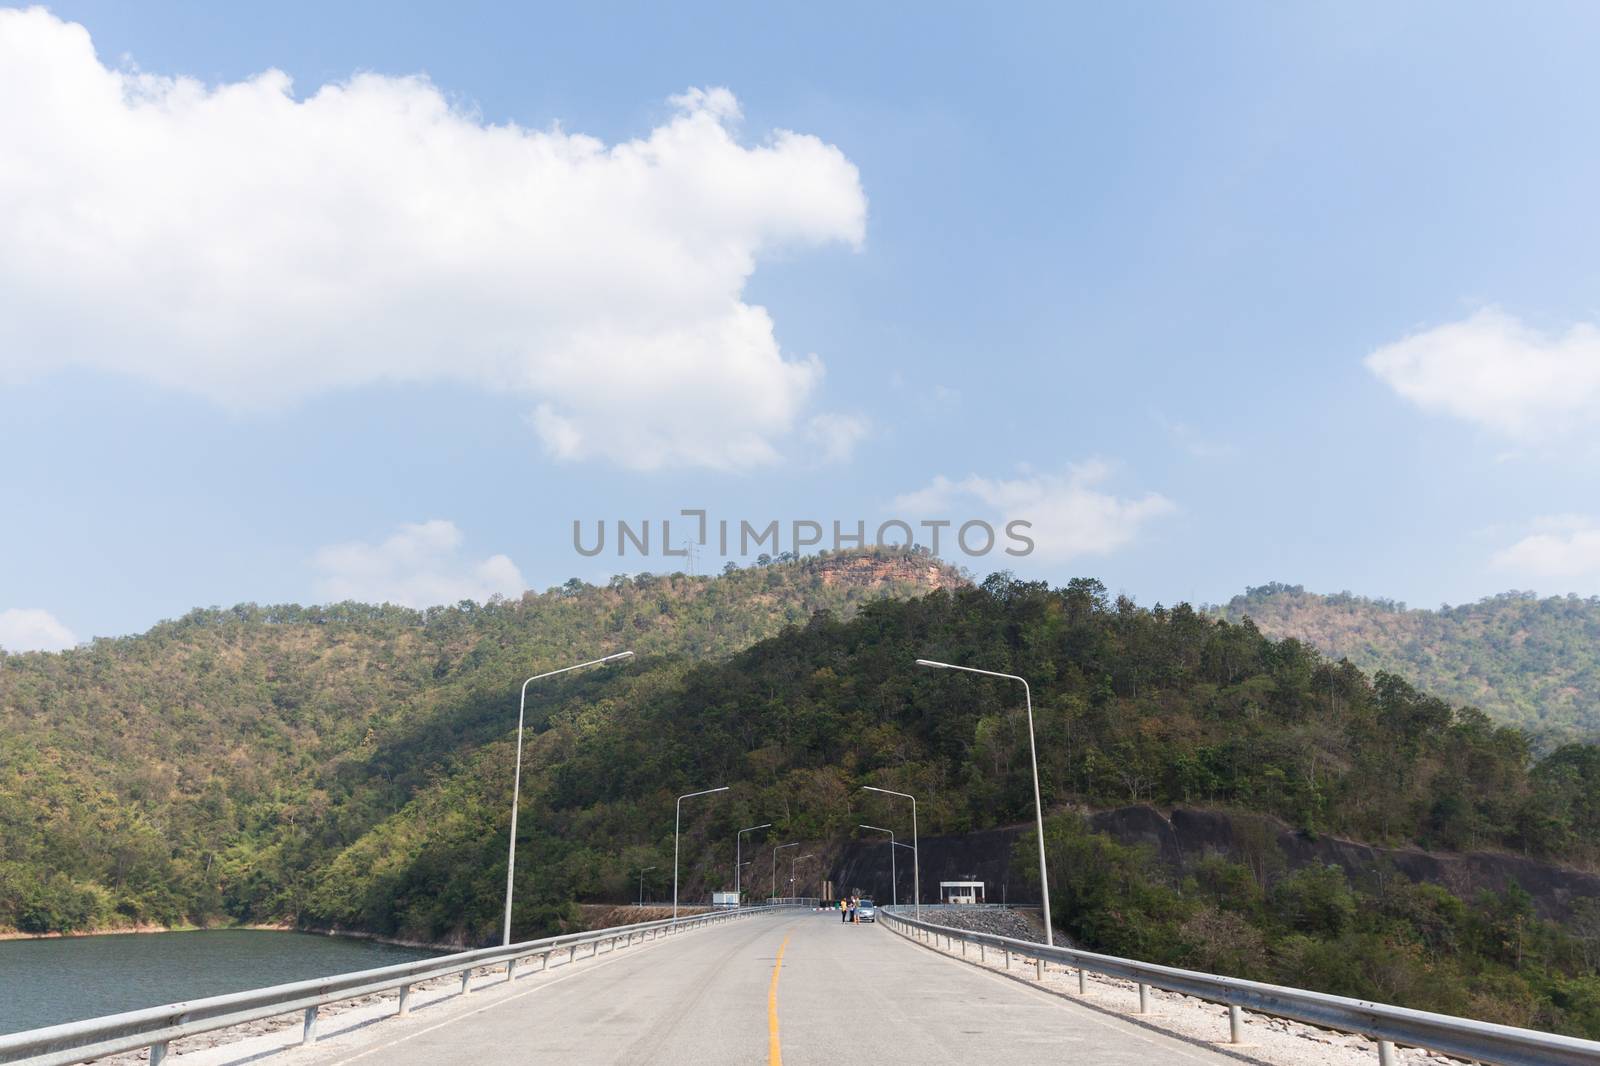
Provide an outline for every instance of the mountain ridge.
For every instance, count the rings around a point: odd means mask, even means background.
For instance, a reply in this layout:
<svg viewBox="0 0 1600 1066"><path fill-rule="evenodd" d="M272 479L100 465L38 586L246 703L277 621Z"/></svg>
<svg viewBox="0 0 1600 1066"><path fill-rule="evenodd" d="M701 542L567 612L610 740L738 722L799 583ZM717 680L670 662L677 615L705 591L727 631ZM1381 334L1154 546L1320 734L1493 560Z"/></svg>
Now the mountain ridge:
<svg viewBox="0 0 1600 1066"><path fill-rule="evenodd" d="M1420 687L1455 703L1478 707L1495 720L1524 728L1541 751L1567 740L1600 737L1600 597L1554 596L1541 598L1532 593L1513 591L1435 610L1414 608L1397 601L1343 593L1317 594L1297 585L1275 582L1251 588L1225 604L1207 608L1215 616L1235 621L1248 617L1268 636L1301 640L1333 659L1347 659L1366 672L1386 671L1403 675Z"/></svg>

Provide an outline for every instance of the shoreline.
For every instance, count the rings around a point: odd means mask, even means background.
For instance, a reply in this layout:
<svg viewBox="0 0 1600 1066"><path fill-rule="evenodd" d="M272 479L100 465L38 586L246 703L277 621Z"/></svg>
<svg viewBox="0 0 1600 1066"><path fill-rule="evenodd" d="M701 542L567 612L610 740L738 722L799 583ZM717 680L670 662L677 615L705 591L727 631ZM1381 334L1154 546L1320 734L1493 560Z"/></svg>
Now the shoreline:
<svg viewBox="0 0 1600 1066"><path fill-rule="evenodd" d="M210 925L179 925L171 926L147 924L68 932L32 933L0 928L0 941L65 939L117 935L135 935L219 930L251 930L285 932L359 940L411 949L451 953L473 950L471 946L459 941L449 942L408 939L358 930L323 927L302 927L286 921L249 923L222 923ZM596 917L616 917L618 913L633 910L633 904L579 904L602 913ZM686 906L680 909L685 913L696 913L708 909L703 906ZM588 928L603 928L613 924L628 924L603 921L603 924L584 926ZM657 905L645 907L646 912L668 909Z"/></svg>
<svg viewBox="0 0 1600 1066"><path fill-rule="evenodd" d="M181 925L171 926L147 924L65 932L32 933L16 930L0 930L0 941L67 939L115 935L137 935L162 933L244 929L268 931L299 931L290 923L231 923L204 926L196 925Z"/></svg>
<svg viewBox="0 0 1600 1066"><path fill-rule="evenodd" d="M0 942L37 940L72 939L105 936L132 936L152 934L206 931L247 930L299 933L309 935L366 941L385 945L446 953L455 953L472 949L458 943L433 942L399 938L361 931L300 927L288 922L246 923L165 926L152 924L67 932L32 933L15 930L0 930Z"/></svg>

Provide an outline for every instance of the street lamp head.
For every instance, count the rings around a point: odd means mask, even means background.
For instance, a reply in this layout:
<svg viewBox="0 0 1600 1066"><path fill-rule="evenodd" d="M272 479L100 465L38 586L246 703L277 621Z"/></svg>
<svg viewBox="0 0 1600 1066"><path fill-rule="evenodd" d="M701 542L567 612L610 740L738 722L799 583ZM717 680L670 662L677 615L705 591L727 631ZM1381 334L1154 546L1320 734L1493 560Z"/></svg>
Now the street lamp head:
<svg viewBox="0 0 1600 1066"><path fill-rule="evenodd" d="M630 650L628 650L603 657L599 662L609 662L616 661L632 657L635 653Z"/></svg>
<svg viewBox="0 0 1600 1066"><path fill-rule="evenodd" d="M918 658L915 663L920 666L938 668L952 668L951 664L933 660Z"/></svg>

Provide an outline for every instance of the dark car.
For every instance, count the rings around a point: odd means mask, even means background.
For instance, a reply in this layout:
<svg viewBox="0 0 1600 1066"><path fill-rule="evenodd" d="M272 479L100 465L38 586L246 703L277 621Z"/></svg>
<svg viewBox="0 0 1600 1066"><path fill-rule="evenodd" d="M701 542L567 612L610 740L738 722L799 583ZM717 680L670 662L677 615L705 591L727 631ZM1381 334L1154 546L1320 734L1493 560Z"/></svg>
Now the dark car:
<svg viewBox="0 0 1600 1066"><path fill-rule="evenodd" d="M875 922L876 918L876 905L874 901L870 899L861 899L858 904L856 912L857 919L862 922Z"/></svg>

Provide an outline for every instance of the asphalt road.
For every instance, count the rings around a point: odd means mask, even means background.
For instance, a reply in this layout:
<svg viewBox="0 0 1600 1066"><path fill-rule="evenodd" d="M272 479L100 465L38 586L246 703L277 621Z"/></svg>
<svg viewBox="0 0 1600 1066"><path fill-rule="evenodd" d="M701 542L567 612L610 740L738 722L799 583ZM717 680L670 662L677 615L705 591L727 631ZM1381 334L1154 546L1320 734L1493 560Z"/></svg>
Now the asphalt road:
<svg viewBox="0 0 1600 1066"><path fill-rule="evenodd" d="M872 925L846 926L835 915L807 913L742 920L579 964L563 975L564 966L400 1020L367 1026L357 1041L317 1049L307 1060L322 1064L465 1064L530 1063L713 1066L717 1064L923 1066L933 1063L993 1063L1078 1062L1104 1064L1222 1063L1235 1061L1201 1046L1177 1040L938 955Z"/></svg>

